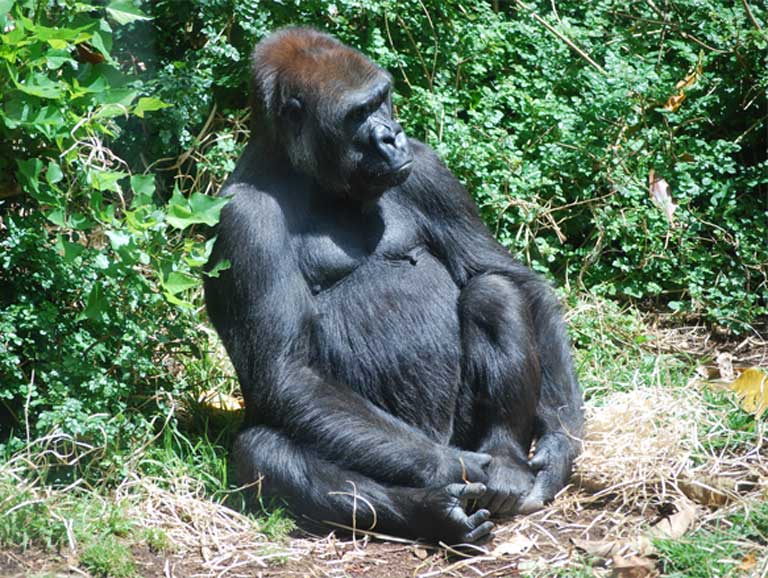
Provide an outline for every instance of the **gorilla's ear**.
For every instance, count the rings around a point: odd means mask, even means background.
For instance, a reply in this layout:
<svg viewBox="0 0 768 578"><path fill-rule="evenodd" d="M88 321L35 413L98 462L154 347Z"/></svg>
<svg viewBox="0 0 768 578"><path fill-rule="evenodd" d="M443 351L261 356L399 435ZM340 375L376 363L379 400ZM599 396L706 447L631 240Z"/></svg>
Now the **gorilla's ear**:
<svg viewBox="0 0 768 578"><path fill-rule="evenodd" d="M283 119L295 129L298 129L301 125L303 118L303 104L297 97L289 97L282 105L279 112L281 118Z"/></svg>

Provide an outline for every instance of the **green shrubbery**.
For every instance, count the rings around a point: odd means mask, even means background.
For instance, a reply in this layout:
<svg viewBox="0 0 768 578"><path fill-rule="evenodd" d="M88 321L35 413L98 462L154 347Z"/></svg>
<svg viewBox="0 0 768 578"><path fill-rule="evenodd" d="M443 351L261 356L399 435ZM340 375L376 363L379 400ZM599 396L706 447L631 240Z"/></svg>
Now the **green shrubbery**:
<svg viewBox="0 0 768 578"><path fill-rule="evenodd" d="M146 433L148 422L141 415L150 415L168 398L161 393L177 391L185 383L178 362L185 354L198 353L201 339L189 297L200 281L196 272L206 261L211 244L181 233L191 225L215 223L223 201L197 193L187 198L156 191L155 176L117 157L110 145L121 140L126 118L142 118L168 106L145 92L139 81L121 71L123 66L111 58L112 28L146 18L128 3L115 1L105 9L77 3L56 4L17 2L10 14L0 14L0 28L5 30L0 48L3 107L0 111L0 173L2 180L0 214L0 427L18 431L30 424L32 437L57 429L86 439L113 440Z"/></svg>
<svg viewBox="0 0 768 578"><path fill-rule="evenodd" d="M214 192L229 171L246 137L247 59L252 45L273 27L309 23L359 48L393 73L397 86L396 107L409 133L432 144L471 190L498 239L536 268L553 274L559 284L657 308L705 315L710 321L741 330L768 312L768 162L766 156L768 13L763 4L702 0L674 0L666 4L614 2L422 2L181 0L99 2L0 0L0 265L0 424L21 431L29 415L37 434L56 428L84 436L135 435L149 429L142 413L150 416L168 393L192 386L178 363L205 345L198 328L199 270L210 247L198 234L215 221L221 206L202 194ZM649 194L650 171L667 182L677 209L671 221ZM686 76L685 99L670 102Z"/></svg>

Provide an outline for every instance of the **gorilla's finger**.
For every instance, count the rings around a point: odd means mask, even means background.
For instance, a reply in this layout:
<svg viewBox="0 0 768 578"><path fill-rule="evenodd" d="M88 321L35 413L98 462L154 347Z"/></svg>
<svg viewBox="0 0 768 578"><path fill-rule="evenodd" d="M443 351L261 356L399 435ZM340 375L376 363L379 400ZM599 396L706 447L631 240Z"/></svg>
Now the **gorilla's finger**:
<svg viewBox="0 0 768 578"><path fill-rule="evenodd" d="M468 524L473 528L475 528L481 524L489 520L491 513L488 509L481 509L476 512L467 518Z"/></svg>
<svg viewBox="0 0 768 578"><path fill-rule="evenodd" d="M492 532L495 527L494 522L486 521L481 524L473 530L467 533L465 537L466 542L473 543L485 542L493 538Z"/></svg>
<svg viewBox="0 0 768 578"><path fill-rule="evenodd" d="M536 452L533 458L529 462L529 466L536 472L544 468L548 465L550 461L550 457L549 452L545 449L541 449L540 451Z"/></svg>
<svg viewBox="0 0 768 578"><path fill-rule="evenodd" d="M446 486L445 491L451 496L461 500L474 499L478 499L485 495L487 489L485 485L481 483L461 484L456 483Z"/></svg>
<svg viewBox="0 0 768 578"><path fill-rule="evenodd" d="M546 503L550 502L554 497L558 490L558 484L551 474L545 468L538 473L533 488L521 501L518 512L522 514L528 514L542 509Z"/></svg>

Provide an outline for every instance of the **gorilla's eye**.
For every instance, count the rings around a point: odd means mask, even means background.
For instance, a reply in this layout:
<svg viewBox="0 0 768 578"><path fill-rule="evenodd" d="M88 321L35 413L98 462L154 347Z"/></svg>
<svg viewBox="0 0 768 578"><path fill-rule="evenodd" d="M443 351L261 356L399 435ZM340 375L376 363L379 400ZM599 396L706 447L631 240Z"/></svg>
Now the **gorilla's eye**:
<svg viewBox="0 0 768 578"><path fill-rule="evenodd" d="M301 101L295 97L290 97L283 105L279 113L290 122L296 125L300 124L302 119L303 107Z"/></svg>
<svg viewBox="0 0 768 578"><path fill-rule="evenodd" d="M348 114L348 118L351 122L358 123L362 122L370 113L368 105L359 105L352 108Z"/></svg>

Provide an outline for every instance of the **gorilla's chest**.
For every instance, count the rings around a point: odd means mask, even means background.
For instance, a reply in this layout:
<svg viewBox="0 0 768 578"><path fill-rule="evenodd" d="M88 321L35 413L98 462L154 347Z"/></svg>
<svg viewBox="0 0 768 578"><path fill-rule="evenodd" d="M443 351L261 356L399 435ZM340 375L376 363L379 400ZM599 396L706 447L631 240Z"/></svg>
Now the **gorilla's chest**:
<svg viewBox="0 0 768 578"><path fill-rule="evenodd" d="M379 212L350 219L351 215L316 221L298 241L296 248L305 278L313 295L315 315L313 321L312 349L313 365L329 377L354 388L380 406L412 423L424 425L425 410L433 412L432 432L447 432L459 378L459 356L458 288L439 259L432 255L421 241L414 221L401 211L384 205ZM417 407L419 415L408 415Z"/></svg>

